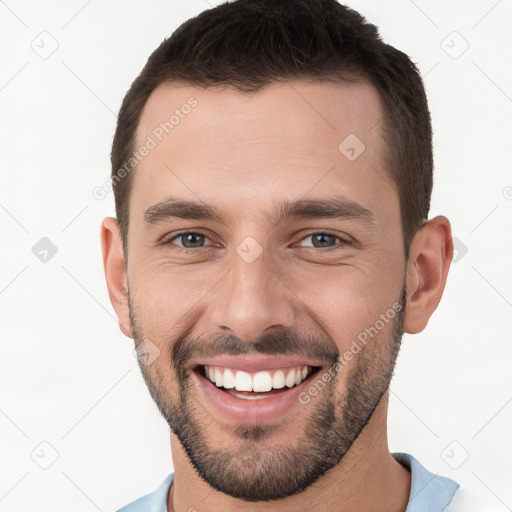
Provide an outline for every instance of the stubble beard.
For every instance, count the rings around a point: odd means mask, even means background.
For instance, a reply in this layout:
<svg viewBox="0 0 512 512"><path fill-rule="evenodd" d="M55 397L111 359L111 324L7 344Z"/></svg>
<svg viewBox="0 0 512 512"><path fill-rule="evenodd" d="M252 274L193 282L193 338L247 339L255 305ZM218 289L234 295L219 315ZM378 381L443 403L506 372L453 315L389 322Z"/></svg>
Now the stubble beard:
<svg viewBox="0 0 512 512"><path fill-rule="evenodd" d="M150 393L160 412L181 444L191 463L201 478L214 489L235 498L250 502L274 501L300 493L312 485L329 470L342 462L345 456L368 422L390 384L401 342L405 312L405 283L401 295L401 308L390 322L386 337L375 336L350 364L355 365L345 390L336 390L337 375L310 403L307 412L305 406L294 407L293 412L281 425L240 425L231 429L216 422L194 398L190 378L182 364L174 364L169 368L161 368L156 365L146 365L139 360L139 366ZM309 418L303 434L286 446L274 443L274 434L294 422L302 423L307 414ZM209 429L229 431L234 441L229 443L230 449L224 449L214 445ZM130 317L136 346L145 338L139 329L133 305L129 299ZM185 338L180 354L173 353L173 363L188 356ZM172 371L175 375L178 393L171 393L168 383ZM339 354L333 355L332 363L338 360Z"/></svg>

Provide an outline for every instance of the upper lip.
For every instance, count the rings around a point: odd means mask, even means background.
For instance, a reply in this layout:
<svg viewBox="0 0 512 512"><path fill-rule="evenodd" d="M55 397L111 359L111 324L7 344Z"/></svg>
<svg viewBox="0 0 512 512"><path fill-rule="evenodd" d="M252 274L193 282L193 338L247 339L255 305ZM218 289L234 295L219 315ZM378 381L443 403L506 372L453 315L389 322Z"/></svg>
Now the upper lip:
<svg viewBox="0 0 512 512"><path fill-rule="evenodd" d="M196 362L196 366L213 366L229 368L249 372L256 372L266 370L303 366L321 366L322 364L318 361L313 360L298 356L274 356L254 355L250 356L244 355L235 356L231 355L223 355L210 358L201 359Z"/></svg>

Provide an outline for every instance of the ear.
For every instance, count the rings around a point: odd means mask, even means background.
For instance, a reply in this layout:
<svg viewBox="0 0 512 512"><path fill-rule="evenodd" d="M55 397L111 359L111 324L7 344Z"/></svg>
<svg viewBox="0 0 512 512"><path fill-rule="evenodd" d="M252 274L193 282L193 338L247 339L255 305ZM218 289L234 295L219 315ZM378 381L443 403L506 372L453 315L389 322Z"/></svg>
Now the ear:
<svg viewBox="0 0 512 512"><path fill-rule="evenodd" d="M407 296L406 313L404 321L404 332L412 334L418 333L424 330L431 316L437 307L442 296L453 255L453 245L450 222L445 216L439 216L428 221L425 226L417 232L411 244L407 266Z"/></svg>
<svg viewBox="0 0 512 512"><path fill-rule="evenodd" d="M128 337L133 338L129 314L127 290L127 275L126 266L124 258L120 233L117 219L111 217L107 217L102 221L101 228L101 240L104 268L110 300L114 308L118 318L121 331Z"/></svg>

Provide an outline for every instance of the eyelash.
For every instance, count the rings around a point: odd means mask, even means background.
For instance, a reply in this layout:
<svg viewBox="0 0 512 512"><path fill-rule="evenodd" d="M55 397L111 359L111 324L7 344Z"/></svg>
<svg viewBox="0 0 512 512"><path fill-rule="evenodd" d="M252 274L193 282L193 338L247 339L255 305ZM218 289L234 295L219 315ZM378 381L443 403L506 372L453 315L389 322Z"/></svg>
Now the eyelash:
<svg viewBox="0 0 512 512"><path fill-rule="evenodd" d="M350 245L350 241L340 236L334 232L327 230L320 231L314 231L307 234L301 238L300 242L306 239L315 235L326 235L331 236L339 240L339 242L333 246L325 248L315 247L305 247L306 249L310 249L319 251L324 252L328 252L340 249Z"/></svg>
<svg viewBox="0 0 512 512"><path fill-rule="evenodd" d="M334 250L336 250L351 244L349 241L341 237L335 233L328 230L321 231L315 231L308 234L301 238L300 243L306 239L315 235L325 235L332 236L338 239L340 242L333 246L325 248L307 247L303 247L306 249L311 249L323 252L328 252ZM175 240L189 234L200 235L209 238L206 234L199 231L184 231L178 233L166 240L164 239L162 243L165 245L173 245L175 250L178 252L194 252L200 249L207 249L214 246L216 244L213 244L196 248L187 248L171 243Z"/></svg>

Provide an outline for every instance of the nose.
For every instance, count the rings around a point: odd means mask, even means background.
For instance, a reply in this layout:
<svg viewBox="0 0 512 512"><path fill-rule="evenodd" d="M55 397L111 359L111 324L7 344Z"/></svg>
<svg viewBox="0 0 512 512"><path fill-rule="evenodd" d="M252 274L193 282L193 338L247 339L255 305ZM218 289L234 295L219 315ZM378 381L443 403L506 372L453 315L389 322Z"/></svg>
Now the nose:
<svg viewBox="0 0 512 512"><path fill-rule="evenodd" d="M216 286L216 293L211 302L209 308L211 325L222 331L229 331L240 339L246 341L255 341L268 329L272 327L289 327L293 324L295 316L293 305L293 294L263 255L249 263L237 254L234 254L232 268Z"/></svg>

